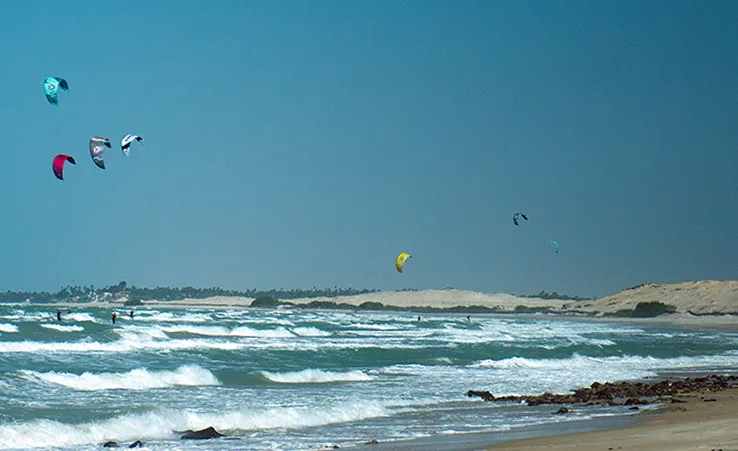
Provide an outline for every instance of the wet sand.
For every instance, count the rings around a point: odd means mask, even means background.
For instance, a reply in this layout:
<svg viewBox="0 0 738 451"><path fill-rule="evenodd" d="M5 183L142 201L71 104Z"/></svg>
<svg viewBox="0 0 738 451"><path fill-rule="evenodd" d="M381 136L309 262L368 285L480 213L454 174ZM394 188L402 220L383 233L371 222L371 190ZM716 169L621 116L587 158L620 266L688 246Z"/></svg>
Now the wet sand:
<svg viewBox="0 0 738 451"><path fill-rule="evenodd" d="M674 451L715 450L734 451L738 450L738 388L715 393L697 393L676 397L687 403L666 404L659 408L637 415L643 419L642 423L617 429L540 437L513 441L486 447L490 451L605 451L609 450L636 451Z"/></svg>

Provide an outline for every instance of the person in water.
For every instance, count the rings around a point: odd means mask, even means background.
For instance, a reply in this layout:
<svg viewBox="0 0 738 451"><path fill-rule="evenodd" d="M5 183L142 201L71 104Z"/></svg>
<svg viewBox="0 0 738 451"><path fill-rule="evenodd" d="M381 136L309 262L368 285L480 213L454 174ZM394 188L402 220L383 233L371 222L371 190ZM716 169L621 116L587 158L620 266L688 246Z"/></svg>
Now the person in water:
<svg viewBox="0 0 738 451"><path fill-rule="evenodd" d="M133 319L134 317L134 310L133 308L130 312L130 318Z"/></svg>
<svg viewBox="0 0 738 451"><path fill-rule="evenodd" d="M116 322L117 313L113 312L112 317L112 323L115 324Z"/></svg>
<svg viewBox="0 0 738 451"><path fill-rule="evenodd" d="M56 313L58 321L62 321L61 314L62 314L61 310L57 310L57 313Z"/></svg>

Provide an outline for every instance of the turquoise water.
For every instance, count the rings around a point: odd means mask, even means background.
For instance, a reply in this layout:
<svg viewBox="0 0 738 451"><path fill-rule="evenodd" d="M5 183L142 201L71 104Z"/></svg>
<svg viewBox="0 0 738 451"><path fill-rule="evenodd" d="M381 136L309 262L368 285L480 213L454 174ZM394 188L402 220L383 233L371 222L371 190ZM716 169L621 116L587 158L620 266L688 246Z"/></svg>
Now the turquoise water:
<svg viewBox="0 0 738 451"><path fill-rule="evenodd" d="M493 316L425 315L417 322L417 314L287 310L138 309L133 320L121 309L116 325L111 324L111 310L80 306L58 323L55 308L19 304L0 306L0 449L56 448L62 450L93 450L109 439L124 444L143 439L148 449L269 450L317 449L336 444L344 448L375 439L382 442L420 437L511 429L521 426L628 413L625 407L579 407L569 417L550 415L554 408L488 403L464 395L468 389L489 390L496 395L564 392L596 382L652 377L661 372L724 371L738 365L738 333L655 328L616 323L559 320L540 316ZM175 431L204 428L212 425L230 438L206 442L180 441Z"/></svg>

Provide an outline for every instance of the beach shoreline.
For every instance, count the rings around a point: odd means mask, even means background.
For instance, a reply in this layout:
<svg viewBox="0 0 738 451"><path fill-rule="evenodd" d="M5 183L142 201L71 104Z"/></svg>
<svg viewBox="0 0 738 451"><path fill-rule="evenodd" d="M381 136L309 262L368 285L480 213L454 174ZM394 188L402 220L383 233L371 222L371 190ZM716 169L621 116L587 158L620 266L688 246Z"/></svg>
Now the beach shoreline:
<svg viewBox="0 0 738 451"><path fill-rule="evenodd" d="M565 451L575 450L582 451L616 450L631 451L685 451L698 449L711 450L723 449L725 451L738 449L738 406L738 389L734 388L723 391L706 393L700 392L685 393L678 396L680 403L675 404L665 403L652 410L647 410L637 415L638 423L601 430L540 436L494 444L485 448L489 451L534 451L538 450Z"/></svg>
<svg viewBox="0 0 738 451"><path fill-rule="evenodd" d="M394 442L378 443L374 449L385 451L471 451L476 450L499 451L594 451L611 450L634 451L668 451L715 450L733 451L738 449L738 433L732 432L738 429L738 387L716 392L693 391L673 397L679 401L675 404L669 401L631 413L603 416L586 419L566 420L537 425L523 426L506 430L456 435L438 435ZM551 408L559 405L545 405Z"/></svg>

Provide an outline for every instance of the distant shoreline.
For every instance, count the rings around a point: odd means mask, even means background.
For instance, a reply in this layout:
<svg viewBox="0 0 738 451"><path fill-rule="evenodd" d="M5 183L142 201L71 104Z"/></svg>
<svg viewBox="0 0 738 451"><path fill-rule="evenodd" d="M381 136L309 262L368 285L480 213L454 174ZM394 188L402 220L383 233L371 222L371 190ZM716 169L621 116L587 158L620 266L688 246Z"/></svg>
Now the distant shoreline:
<svg viewBox="0 0 738 451"><path fill-rule="evenodd" d="M285 300L267 300L235 296L216 296L199 299L187 299L168 301L142 301L137 305L131 305L125 297L103 302L74 303L70 302L43 304L53 308L80 308L84 306L123 310L147 308L171 308L243 309L247 308L345 310L363 312L378 312L419 315L442 314L454 314L476 316L485 315L526 315L537 318L604 322L625 322L635 324L673 326L730 330L738 330L738 281L702 281L677 284L649 284L624 290L615 295L593 300L563 300L521 297L503 293L490 294L463 290L438 290L379 292L348 296L305 298ZM632 312L639 303L655 303L669 306L671 312L648 317L615 316L622 312Z"/></svg>

